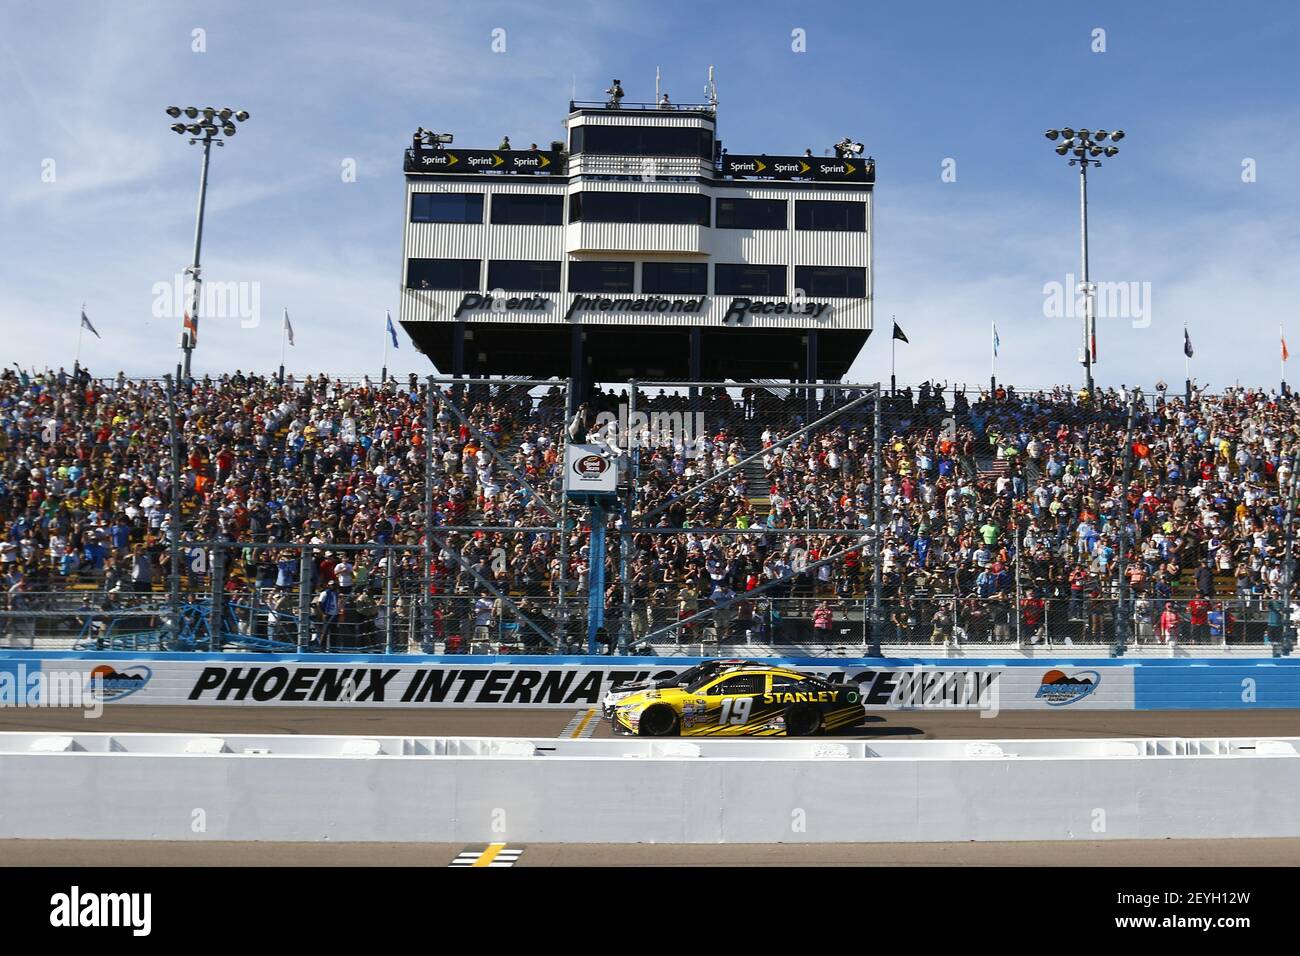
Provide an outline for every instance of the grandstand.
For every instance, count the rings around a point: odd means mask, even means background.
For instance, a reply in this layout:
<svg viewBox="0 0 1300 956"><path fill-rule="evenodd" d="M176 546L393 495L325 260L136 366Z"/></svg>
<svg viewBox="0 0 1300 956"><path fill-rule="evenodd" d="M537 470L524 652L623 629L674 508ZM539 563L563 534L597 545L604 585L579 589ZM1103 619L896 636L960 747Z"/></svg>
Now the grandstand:
<svg viewBox="0 0 1300 956"><path fill-rule="evenodd" d="M0 621L6 646L418 651L521 650L556 654L585 648L594 600L601 604L601 638L612 652L753 647L843 654L874 642L927 649L1060 644L1277 648L1293 611L1285 566L1297 409L1295 397L1251 389L1184 396L1105 393L1083 398L1066 389L969 393L927 384L881 397L878 484L872 388L826 384L801 389L760 383L650 384L599 389L566 416L568 381L337 381L321 375L283 381L241 373L182 384L12 369L0 375L0 563L5 601ZM592 598L591 511L566 500L560 487L565 445L601 446L620 464L620 506L610 510L602 589ZM608 420L619 407L704 422L696 436L611 427ZM881 535L873 530L878 486Z"/></svg>

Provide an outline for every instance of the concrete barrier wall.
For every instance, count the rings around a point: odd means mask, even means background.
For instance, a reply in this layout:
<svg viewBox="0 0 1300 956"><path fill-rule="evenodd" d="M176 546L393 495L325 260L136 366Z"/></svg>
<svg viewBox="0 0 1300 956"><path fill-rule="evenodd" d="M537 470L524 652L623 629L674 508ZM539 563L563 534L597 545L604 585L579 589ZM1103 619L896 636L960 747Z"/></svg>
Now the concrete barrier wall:
<svg viewBox="0 0 1300 956"><path fill-rule="evenodd" d="M981 755L979 745L961 744L971 756L953 756L954 743L926 758L924 742L909 743L909 756L804 758L745 756L650 758L608 756L616 741L573 741L563 756L341 756L264 754L0 753L0 838L163 840L698 843L967 841L1300 836L1300 760L1293 743L1273 744L1274 755L1250 755L1251 749L1225 748L1223 754L1100 756L1093 741L1081 756ZM584 757L573 745L600 744ZM856 745L886 752L888 744Z"/></svg>

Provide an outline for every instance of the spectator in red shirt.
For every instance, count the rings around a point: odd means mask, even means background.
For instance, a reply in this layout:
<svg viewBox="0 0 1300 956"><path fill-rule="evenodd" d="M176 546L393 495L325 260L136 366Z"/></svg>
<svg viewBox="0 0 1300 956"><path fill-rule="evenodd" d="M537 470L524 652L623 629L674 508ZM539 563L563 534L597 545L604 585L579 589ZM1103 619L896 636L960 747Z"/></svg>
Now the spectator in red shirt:
<svg viewBox="0 0 1300 956"><path fill-rule="evenodd" d="M1188 610L1190 625L1190 639L1192 643L1203 643L1208 642L1209 634L1209 621L1208 616L1211 604L1202 597L1197 597L1188 603Z"/></svg>
<svg viewBox="0 0 1300 956"><path fill-rule="evenodd" d="M1021 602L1021 610L1023 626L1030 637L1030 644L1037 644L1042 638L1043 625L1045 616L1044 611L1044 602L1035 589L1030 589L1025 597Z"/></svg>
<svg viewBox="0 0 1300 956"><path fill-rule="evenodd" d="M1159 619L1158 631L1161 642L1171 645L1176 645L1181 623L1181 617L1173 602L1166 602L1164 609Z"/></svg>

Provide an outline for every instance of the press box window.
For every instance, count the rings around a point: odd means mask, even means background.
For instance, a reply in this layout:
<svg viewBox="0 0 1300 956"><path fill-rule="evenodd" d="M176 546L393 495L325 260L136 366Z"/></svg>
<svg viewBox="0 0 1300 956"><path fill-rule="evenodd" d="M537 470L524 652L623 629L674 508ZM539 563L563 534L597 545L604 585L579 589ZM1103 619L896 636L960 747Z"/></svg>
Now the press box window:
<svg viewBox="0 0 1300 956"><path fill-rule="evenodd" d="M796 200L795 223L797 230L820 231L852 231L861 232L866 230L866 204L861 202L821 200Z"/></svg>
<svg viewBox="0 0 1300 956"><path fill-rule="evenodd" d="M432 259L414 258L408 260L407 277L407 287L414 289L451 290L473 291L480 289L480 259Z"/></svg>
<svg viewBox="0 0 1300 956"><path fill-rule="evenodd" d="M496 194L492 197L490 220L493 224L520 225L559 225L563 223L563 197L558 195L506 194Z"/></svg>
<svg viewBox="0 0 1300 956"><path fill-rule="evenodd" d="M779 229L783 230L787 228L787 205L785 200L757 199L744 199L738 198L728 199L718 198L717 203L716 227L730 229Z"/></svg>
<svg viewBox="0 0 1300 956"><path fill-rule="evenodd" d="M714 287L715 294L746 295L786 295L786 266L776 266L740 264L724 264L720 263L715 266Z"/></svg>
<svg viewBox="0 0 1300 956"><path fill-rule="evenodd" d="M683 127L585 125L572 128L570 139L570 153L575 154L586 152L597 154L665 156L692 156L712 160L714 149L712 132L704 129Z"/></svg>
<svg viewBox="0 0 1300 956"><path fill-rule="evenodd" d="M642 267L642 292L649 294L678 294L701 295L707 294L707 265L703 263L681 263L643 262Z"/></svg>
<svg viewBox="0 0 1300 956"><path fill-rule="evenodd" d="M418 192L411 195L410 222L457 223L483 223L483 193L462 193Z"/></svg>
<svg viewBox="0 0 1300 956"><path fill-rule="evenodd" d="M487 289L492 290L536 292L560 292L561 263L557 261L531 260L489 260Z"/></svg>
<svg viewBox="0 0 1300 956"><path fill-rule="evenodd" d="M707 196L694 194L619 192L587 190L570 195L569 221L608 222L646 224L678 224L708 226L710 222L710 201Z"/></svg>
<svg viewBox="0 0 1300 956"><path fill-rule="evenodd" d="M569 265L568 291L582 293L630 293L634 291L634 262L600 261L571 261Z"/></svg>
<svg viewBox="0 0 1300 956"><path fill-rule="evenodd" d="M803 291L806 296L813 296L863 298L866 294L866 270L862 267L797 266L795 270L795 286Z"/></svg>

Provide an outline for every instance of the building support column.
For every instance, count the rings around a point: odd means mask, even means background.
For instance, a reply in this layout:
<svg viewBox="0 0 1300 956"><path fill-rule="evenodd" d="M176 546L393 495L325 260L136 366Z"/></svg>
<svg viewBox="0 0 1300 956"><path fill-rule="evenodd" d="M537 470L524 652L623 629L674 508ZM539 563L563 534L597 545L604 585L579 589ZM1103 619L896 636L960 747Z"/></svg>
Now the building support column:
<svg viewBox="0 0 1300 956"><path fill-rule="evenodd" d="M575 323L571 327L570 356L570 386L568 392L568 401L567 417L570 422L584 400L587 394L587 384L585 380L585 359L583 343L583 330L580 324Z"/></svg>
<svg viewBox="0 0 1300 956"><path fill-rule="evenodd" d="M700 381L702 377L702 329L699 325L690 328L689 347L689 361L688 380L693 383ZM698 397L698 388L693 384L689 389L689 410L693 412L697 409Z"/></svg>
<svg viewBox="0 0 1300 956"><path fill-rule="evenodd" d="M818 367L819 363L818 346L818 329L809 329L806 333L806 351L804 380L810 384L818 382ZM817 390L811 388L806 390L805 413L806 421L811 421L818 417L819 408Z"/></svg>

